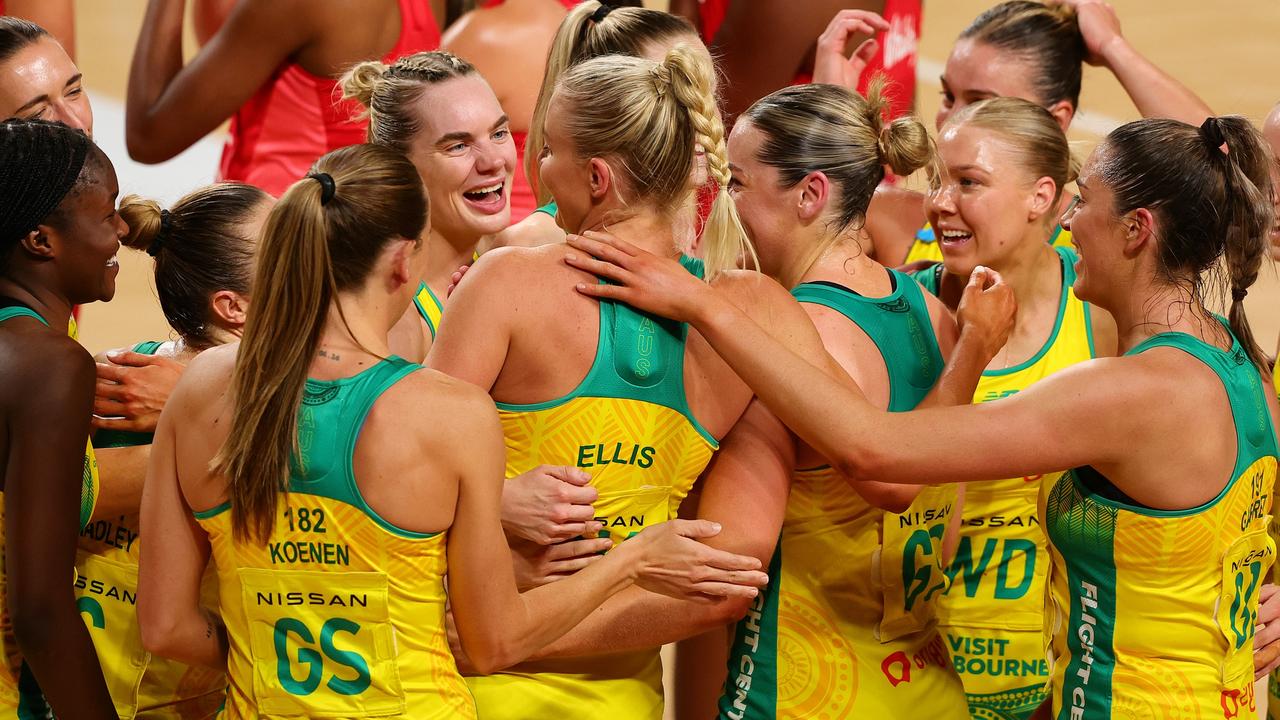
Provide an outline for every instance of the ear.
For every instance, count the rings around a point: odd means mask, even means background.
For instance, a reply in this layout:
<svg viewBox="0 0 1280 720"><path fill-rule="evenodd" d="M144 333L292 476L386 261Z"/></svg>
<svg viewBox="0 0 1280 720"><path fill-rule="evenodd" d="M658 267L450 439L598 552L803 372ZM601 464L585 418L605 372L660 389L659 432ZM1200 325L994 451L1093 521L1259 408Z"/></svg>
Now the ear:
<svg viewBox="0 0 1280 720"><path fill-rule="evenodd" d="M416 255L421 249L421 241L416 239L402 239L401 243L397 241L390 250L391 254L390 261L391 277L393 284L393 289L400 287L411 282L417 283L422 279L415 276L413 262Z"/></svg>
<svg viewBox="0 0 1280 720"><path fill-rule="evenodd" d="M1028 203L1028 219L1033 221L1041 219L1048 213L1056 211L1057 207L1055 201L1058 191L1055 181L1051 177L1044 176L1035 181Z"/></svg>
<svg viewBox="0 0 1280 720"><path fill-rule="evenodd" d="M242 328L246 322L249 303L248 298L234 291L224 289L214 293L210 300L212 315L220 325L228 329L236 330Z"/></svg>
<svg viewBox="0 0 1280 720"><path fill-rule="evenodd" d="M1154 245L1154 241L1157 234L1157 220L1148 208L1139 208L1123 216L1120 221L1124 227L1124 235L1125 239L1123 248L1125 256L1130 258L1135 257L1148 245Z"/></svg>
<svg viewBox="0 0 1280 720"><path fill-rule="evenodd" d="M797 214L802 223L808 224L821 217L825 210L832 193L832 187L829 179L822 171L813 171L804 177L797 186L799 193L797 201Z"/></svg>
<svg viewBox="0 0 1280 720"><path fill-rule="evenodd" d="M1064 133L1067 132L1076 112L1076 108L1066 99L1058 101L1047 108L1049 112L1057 121Z"/></svg>
<svg viewBox="0 0 1280 720"><path fill-rule="evenodd" d="M598 201L605 198L613 187L612 169L606 161L601 158L593 157L588 162L588 167L590 178L591 199Z"/></svg>
<svg viewBox="0 0 1280 720"><path fill-rule="evenodd" d="M38 258L45 259L51 259L57 255L53 238L58 232L50 226L42 224L38 226L19 241L20 246L27 252Z"/></svg>

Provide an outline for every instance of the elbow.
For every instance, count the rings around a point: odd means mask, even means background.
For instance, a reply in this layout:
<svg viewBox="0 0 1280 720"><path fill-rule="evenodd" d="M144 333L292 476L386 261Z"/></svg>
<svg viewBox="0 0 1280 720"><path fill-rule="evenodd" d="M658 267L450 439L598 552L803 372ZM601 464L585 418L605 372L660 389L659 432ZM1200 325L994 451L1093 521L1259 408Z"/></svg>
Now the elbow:
<svg viewBox="0 0 1280 720"><path fill-rule="evenodd" d="M711 617L706 629L721 626L735 624L745 618L753 606L760 602L768 587L759 589L758 593L755 597L747 598L732 597L724 599L711 606Z"/></svg>
<svg viewBox="0 0 1280 720"><path fill-rule="evenodd" d="M178 153L169 151L161 143L157 133L145 123L128 118L126 124L126 146L128 154L134 161L145 164L157 164L173 158Z"/></svg>
<svg viewBox="0 0 1280 720"><path fill-rule="evenodd" d="M881 510L897 514L905 512L911 505L918 493L918 486L899 485L883 483L860 483L854 482L854 488L870 505Z"/></svg>
<svg viewBox="0 0 1280 720"><path fill-rule="evenodd" d="M140 636L143 649L147 652L161 657L174 658L177 645L177 622L176 617L160 608L155 607L155 603L145 601L145 595L140 594L137 606Z"/></svg>
<svg viewBox="0 0 1280 720"><path fill-rule="evenodd" d="M830 458L833 468L849 480L856 481L871 481L882 480L888 469L889 464L886 457L878 448L849 448L841 450L838 457Z"/></svg>
<svg viewBox="0 0 1280 720"><path fill-rule="evenodd" d="M525 658L518 654L513 644L499 637L492 637L474 640L469 644L463 643L464 650L471 670L480 675L488 675L505 669L521 661Z"/></svg>
<svg viewBox="0 0 1280 720"><path fill-rule="evenodd" d="M54 630L59 625L59 620L51 609L51 604L44 602L33 602L18 600L11 609L11 620L14 638L23 654L27 656L45 656L47 652L55 649L56 640Z"/></svg>

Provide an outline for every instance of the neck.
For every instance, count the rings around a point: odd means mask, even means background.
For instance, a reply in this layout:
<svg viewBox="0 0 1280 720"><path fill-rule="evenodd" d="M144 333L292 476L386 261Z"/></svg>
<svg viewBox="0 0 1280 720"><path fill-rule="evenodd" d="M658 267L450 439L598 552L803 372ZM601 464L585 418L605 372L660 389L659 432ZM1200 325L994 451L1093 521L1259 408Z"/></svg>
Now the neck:
<svg viewBox="0 0 1280 720"><path fill-rule="evenodd" d="M0 277L0 296L6 296L25 304L40 315L52 328L66 330L71 316L72 305L69 299L52 291L46 286L31 282L29 278L17 278L10 276Z"/></svg>
<svg viewBox="0 0 1280 720"><path fill-rule="evenodd" d="M371 356L379 359L389 357L388 335L391 328L403 314L405 309L403 305L394 303L392 297L381 291L374 293L366 287L353 292L338 294L331 304L319 342L318 349L334 359L345 360L347 355L358 360L356 364L365 364L361 359Z"/></svg>
<svg viewBox="0 0 1280 720"><path fill-rule="evenodd" d="M594 231L609 233L647 251L665 257L673 257L678 251L671 220L654 211L646 209L640 209L633 211L605 211L591 214L585 219L579 232Z"/></svg>
<svg viewBox="0 0 1280 720"><path fill-rule="evenodd" d="M1211 343L1225 342L1225 333L1216 318L1194 297L1189 289L1185 287L1130 278L1128 293L1108 308L1116 322L1121 353L1126 352L1153 335L1171 331L1184 332Z"/></svg>
<svg viewBox="0 0 1280 720"><path fill-rule="evenodd" d="M451 275L461 266L471 264L479 238L469 236L465 237L447 237L433 229L424 240L426 245L422 251L427 253L427 267L424 280L438 296L442 297L450 282Z"/></svg>
<svg viewBox="0 0 1280 720"><path fill-rule="evenodd" d="M815 258L811 249L816 245L830 240L819 236L791 245L803 249L788 260L784 277L777 279L789 288L806 281L837 277L857 291L863 279L871 277L880 278L884 275L883 266L869 257L855 237L849 236L834 241Z"/></svg>
<svg viewBox="0 0 1280 720"><path fill-rule="evenodd" d="M1040 227L1036 226L1012 253L997 266L993 264L992 268L999 272L1013 290L1018 307L1031 307L1033 303L1044 301L1058 302L1061 292L1061 262L1057 253L1047 242Z"/></svg>

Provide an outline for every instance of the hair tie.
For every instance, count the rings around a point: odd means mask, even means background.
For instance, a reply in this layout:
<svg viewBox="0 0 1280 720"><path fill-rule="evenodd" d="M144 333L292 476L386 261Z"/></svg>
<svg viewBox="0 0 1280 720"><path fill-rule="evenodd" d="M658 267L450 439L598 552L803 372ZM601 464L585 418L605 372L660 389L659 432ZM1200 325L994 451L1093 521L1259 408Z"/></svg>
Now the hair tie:
<svg viewBox="0 0 1280 720"><path fill-rule="evenodd" d="M171 220L170 211L163 208L160 212L160 226L158 231L146 250L149 256L156 257L160 251L171 229Z"/></svg>
<svg viewBox="0 0 1280 720"><path fill-rule="evenodd" d="M1243 301L1247 295L1248 289L1246 288L1233 288L1231 295L1234 302L1243 302Z"/></svg>
<svg viewBox="0 0 1280 720"><path fill-rule="evenodd" d="M598 24L602 22L609 14L613 10L612 6L602 3L593 13L590 18L592 22Z"/></svg>
<svg viewBox="0 0 1280 720"><path fill-rule="evenodd" d="M336 185L332 176L324 172L310 173L306 176L319 182L322 188L322 192L320 201L322 206L327 205L334 197L336 193Z"/></svg>
<svg viewBox="0 0 1280 720"><path fill-rule="evenodd" d="M1226 142L1225 136L1220 119L1210 115L1202 124L1199 129L1200 135L1205 142L1211 149L1219 151Z"/></svg>

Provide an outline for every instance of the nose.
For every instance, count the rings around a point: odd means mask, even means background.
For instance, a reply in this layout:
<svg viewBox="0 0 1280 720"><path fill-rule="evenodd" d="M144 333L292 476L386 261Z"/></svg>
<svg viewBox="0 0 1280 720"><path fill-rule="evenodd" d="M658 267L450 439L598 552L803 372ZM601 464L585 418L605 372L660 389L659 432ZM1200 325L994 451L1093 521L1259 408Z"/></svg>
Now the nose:
<svg viewBox="0 0 1280 720"><path fill-rule="evenodd" d="M50 107L50 119L60 122L72 128L80 130L91 136L91 118L87 110L65 101L53 103Z"/></svg>
<svg viewBox="0 0 1280 720"><path fill-rule="evenodd" d="M493 173L501 170L510 176L514 163L514 149L511 143L490 142L482 144L479 154L477 152L476 167L477 171L484 174Z"/></svg>
<svg viewBox="0 0 1280 720"><path fill-rule="evenodd" d="M954 200L953 190L954 186L950 183L944 182L936 188L931 190L926 196L926 212L933 212L939 214L954 214L957 212Z"/></svg>
<svg viewBox="0 0 1280 720"><path fill-rule="evenodd" d="M1059 219L1059 223L1062 228L1067 231L1071 231L1071 224L1077 209L1079 198L1077 195L1070 203Z"/></svg>

